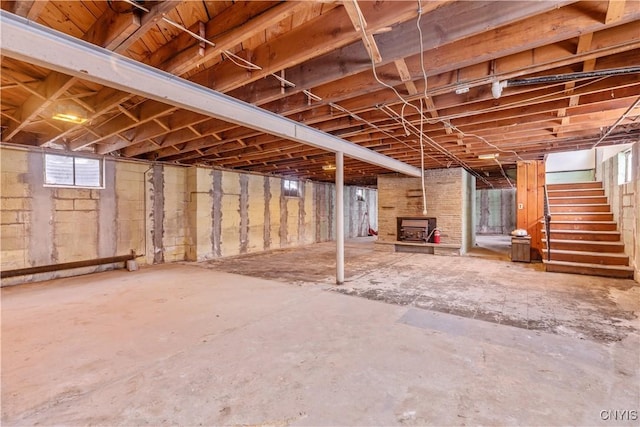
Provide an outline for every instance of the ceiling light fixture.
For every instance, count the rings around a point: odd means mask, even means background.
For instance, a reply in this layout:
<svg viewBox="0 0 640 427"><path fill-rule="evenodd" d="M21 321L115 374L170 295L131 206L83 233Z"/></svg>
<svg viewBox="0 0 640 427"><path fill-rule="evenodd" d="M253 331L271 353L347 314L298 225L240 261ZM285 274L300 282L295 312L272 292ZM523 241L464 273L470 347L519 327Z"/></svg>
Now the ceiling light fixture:
<svg viewBox="0 0 640 427"><path fill-rule="evenodd" d="M334 165L328 164L330 165L323 165L322 168L325 171L334 171L336 170L336 166Z"/></svg>
<svg viewBox="0 0 640 427"><path fill-rule="evenodd" d="M483 154L478 156L478 159L487 160L491 159L495 159L499 157L499 153L492 153L490 154Z"/></svg>
<svg viewBox="0 0 640 427"><path fill-rule="evenodd" d="M455 90L455 91L456 94L461 95L459 94L464 94L469 92L469 87L460 87Z"/></svg>
<svg viewBox="0 0 640 427"><path fill-rule="evenodd" d="M73 104L63 104L56 107L56 110L52 116L52 119L77 124L81 124L86 123L87 119L85 111L80 107Z"/></svg>

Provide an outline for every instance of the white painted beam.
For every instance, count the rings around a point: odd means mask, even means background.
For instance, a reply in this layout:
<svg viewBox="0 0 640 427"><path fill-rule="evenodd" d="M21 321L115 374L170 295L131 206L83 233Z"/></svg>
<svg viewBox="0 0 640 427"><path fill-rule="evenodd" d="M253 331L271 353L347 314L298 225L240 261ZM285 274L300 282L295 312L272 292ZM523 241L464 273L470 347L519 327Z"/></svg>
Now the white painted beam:
<svg viewBox="0 0 640 427"><path fill-rule="evenodd" d="M345 279L344 266L344 239L345 235L344 226L344 156L342 152L336 152L336 176L335 180L336 194L336 285L342 285Z"/></svg>
<svg viewBox="0 0 640 427"><path fill-rule="evenodd" d="M141 96L284 138L333 152L341 152L350 157L411 176L420 177L420 170L410 165L304 125L170 74L35 23L5 11L0 11L0 47L2 55Z"/></svg>

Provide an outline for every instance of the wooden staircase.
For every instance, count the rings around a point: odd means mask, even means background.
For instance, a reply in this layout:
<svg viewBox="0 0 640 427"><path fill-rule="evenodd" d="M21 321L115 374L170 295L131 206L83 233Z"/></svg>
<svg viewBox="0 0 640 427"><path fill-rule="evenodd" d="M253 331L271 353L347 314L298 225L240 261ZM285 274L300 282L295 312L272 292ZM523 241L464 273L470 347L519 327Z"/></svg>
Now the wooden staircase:
<svg viewBox="0 0 640 427"><path fill-rule="evenodd" d="M633 278L633 268L629 267L629 258L624 252L624 247L601 183L597 182L585 182L581 183L553 184L547 185L549 205L551 215L550 236L551 260L547 260L546 231L542 220L543 258L546 271L603 276L621 278Z"/></svg>

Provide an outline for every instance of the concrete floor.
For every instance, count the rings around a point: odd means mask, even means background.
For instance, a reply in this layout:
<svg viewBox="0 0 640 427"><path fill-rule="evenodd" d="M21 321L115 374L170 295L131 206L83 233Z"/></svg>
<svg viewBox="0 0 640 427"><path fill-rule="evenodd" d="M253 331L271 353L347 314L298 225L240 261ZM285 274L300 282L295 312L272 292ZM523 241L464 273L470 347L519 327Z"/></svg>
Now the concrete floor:
<svg viewBox="0 0 640 427"><path fill-rule="evenodd" d="M2 289L2 425L10 425L406 425L458 425L481 424L528 425L637 425L637 419L612 420L615 411L640 410L640 287L630 281L544 273L539 266L490 259L378 252L368 240L347 243L347 285L333 288L332 243L202 264L162 265L131 272L116 271ZM244 271L243 277L225 271Z"/></svg>

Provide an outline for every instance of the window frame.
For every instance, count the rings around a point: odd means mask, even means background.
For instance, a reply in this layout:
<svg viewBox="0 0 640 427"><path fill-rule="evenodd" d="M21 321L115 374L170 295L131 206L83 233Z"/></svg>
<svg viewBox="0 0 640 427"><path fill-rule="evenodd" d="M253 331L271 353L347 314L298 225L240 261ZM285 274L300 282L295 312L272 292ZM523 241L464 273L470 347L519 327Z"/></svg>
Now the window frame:
<svg viewBox="0 0 640 427"><path fill-rule="evenodd" d="M93 189L97 190L105 188L105 161L104 157L99 157L85 156L63 153L51 153L45 152L43 155L43 187L52 188L62 188L85 189ZM64 184L47 182L47 156L52 156L68 158L72 158L72 169L71 171L74 184ZM98 186L84 185L80 185L76 184L77 180L76 167L76 159L85 159L98 161L99 169L99 179L100 181Z"/></svg>
<svg viewBox="0 0 640 427"><path fill-rule="evenodd" d="M618 185L622 185L627 184L633 181L633 158L632 147L619 153L618 162Z"/></svg>
<svg viewBox="0 0 640 427"><path fill-rule="evenodd" d="M365 190L362 188L357 188L356 191L356 201L360 202L364 202L366 201L365 194Z"/></svg>
<svg viewBox="0 0 640 427"><path fill-rule="evenodd" d="M300 188L300 181L295 179L291 179L283 178L282 183L282 193L284 197L288 197L297 198L301 197ZM295 190L291 188L291 184L295 184Z"/></svg>

